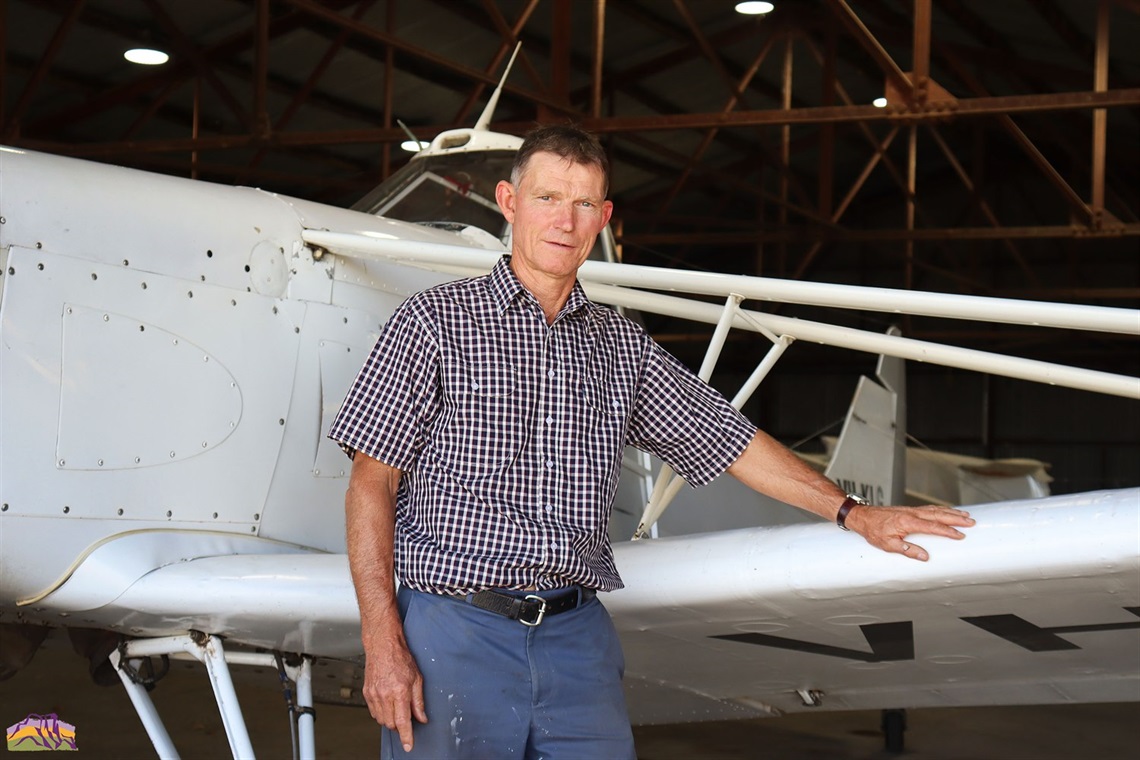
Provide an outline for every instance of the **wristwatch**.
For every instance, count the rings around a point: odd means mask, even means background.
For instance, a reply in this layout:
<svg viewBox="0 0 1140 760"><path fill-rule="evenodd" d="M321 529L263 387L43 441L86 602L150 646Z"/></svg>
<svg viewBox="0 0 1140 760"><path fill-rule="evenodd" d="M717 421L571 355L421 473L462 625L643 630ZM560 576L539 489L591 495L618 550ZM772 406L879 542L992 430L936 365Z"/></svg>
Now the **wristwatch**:
<svg viewBox="0 0 1140 760"><path fill-rule="evenodd" d="M856 506L863 505L868 505L867 500L855 494L848 493L837 514L836 521L837 526L845 531L850 530L845 524L846 519L851 510Z"/></svg>

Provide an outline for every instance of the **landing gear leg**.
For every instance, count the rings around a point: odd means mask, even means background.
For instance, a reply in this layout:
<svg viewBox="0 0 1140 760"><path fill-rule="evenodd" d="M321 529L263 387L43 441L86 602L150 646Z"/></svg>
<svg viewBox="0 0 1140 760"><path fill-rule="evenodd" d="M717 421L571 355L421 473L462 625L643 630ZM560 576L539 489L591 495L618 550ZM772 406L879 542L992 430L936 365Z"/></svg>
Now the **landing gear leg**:
<svg viewBox="0 0 1140 760"><path fill-rule="evenodd" d="M278 657L270 653L240 652L226 652L219 637L193 632L188 635L127 641L110 654L110 658L160 758L179 758L178 754L147 692L147 688L160 677L142 678L139 664L152 657L161 657L165 663L170 657L193 659L205 664L233 757L243 759L255 756L230 674L229 663L274 668ZM297 664L284 666L287 673L297 686L297 701L299 745L294 752L301 760L316 759L312 683L312 659L303 656Z"/></svg>
<svg viewBox="0 0 1140 760"><path fill-rule="evenodd" d="M881 727L887 752L900 755L904 749L904 735L906 728L906 709L883 709L882 714Z"/></svg>

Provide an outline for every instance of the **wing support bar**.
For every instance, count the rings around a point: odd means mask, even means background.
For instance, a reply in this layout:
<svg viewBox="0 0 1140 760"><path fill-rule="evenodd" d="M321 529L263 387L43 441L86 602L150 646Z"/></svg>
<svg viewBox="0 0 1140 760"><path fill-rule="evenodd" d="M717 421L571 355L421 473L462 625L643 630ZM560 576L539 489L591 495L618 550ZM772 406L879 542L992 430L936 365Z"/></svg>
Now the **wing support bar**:
<svg viewBox="0 0 1140 760"><path fill-rule="evenodd" d="M668 464L663 464L637 528L632 537L632 541L644 538L679 492L684 482ZM708 382L733 324L740 316L752 322L739 308L744 296L734 293L729 295L717 324L698 375L703 381ZM778 336L760 324L755 324L756 330L772 341L773 345L732 400L732 405L739 411L748 400L794 339L786 334Z"/></svg>
<svg viewBox="0 0 1140 760"><path fill-rule="evenodd" d="M158 755L162 758L180 758L178 753L144 685L134 679L126 666L131 662L154 656L169 656L181 659L191 658L205 664L230 746L233 758L254 758L254 752L229 670L229 664L252 665L276 669L277 661L273 653L226 652L221 639L215 636L193 632L187 635L128 641L111 654L111 660ZM311 658L303 657L299 665L285 665L286 673L297 685L299 757L303 760L316 760L315 744Z"/></svg>
<svg viewBox="0 0 1140 760"><path fill-rule="evenodd" d="M898 290L675 270L588 260L579 270L579 279L590 298L617 307L631 308L714 324L720 316L717 305L643 290L655 289L692 294L719 295L736 292L748 299L991 322L1140 335L1137 310ZM1140 380L1133 377L1015 357L741 309L733 326L762 333L761 325L771 332L827 345L1065 387L1140 399ZM307 229L301 233L307 244L350 258L401 264L452 274L486 274L503 254L433 243L375 239L356 234Z"/></svg>

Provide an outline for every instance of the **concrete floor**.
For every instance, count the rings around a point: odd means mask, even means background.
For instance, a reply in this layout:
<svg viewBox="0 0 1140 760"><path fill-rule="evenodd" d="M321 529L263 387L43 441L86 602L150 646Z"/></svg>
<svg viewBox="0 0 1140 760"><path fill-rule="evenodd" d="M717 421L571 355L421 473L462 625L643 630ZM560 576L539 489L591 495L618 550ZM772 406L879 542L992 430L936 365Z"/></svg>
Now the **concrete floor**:
<svg viewBox="0 0 1140 760"><path fill-rule="evenodd" d="M988 758L1039 760L1136 758L1140 752L1140 703L1121 704L910 710L903 757L913 760ZM841 760L847 758L896 758L883 749L877 710L796 715L758 720L636 728L635 733L640 760L721 760L762 757ZM11 679L0 683L0 725L9 726L31 713L53 713L76 726L78 748L85 758L154 758L153 750L123 689L95 687L86 674L86 662L73 653L66 637L52 636L30 665ZM178 661L151 695L184 759L228 757L228 747L203 667ZM290 757L289 728L275 672L244 667L232 669L255 750L264 758ZM319 758L376 757L379 731L363 708L317 705L316 732Z"/></svg>

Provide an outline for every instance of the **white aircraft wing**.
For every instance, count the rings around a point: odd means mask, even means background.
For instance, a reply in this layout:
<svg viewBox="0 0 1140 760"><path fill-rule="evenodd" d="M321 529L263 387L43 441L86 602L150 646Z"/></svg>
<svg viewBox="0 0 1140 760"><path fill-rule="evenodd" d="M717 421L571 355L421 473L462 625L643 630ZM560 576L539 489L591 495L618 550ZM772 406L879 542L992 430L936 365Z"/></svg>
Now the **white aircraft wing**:
<svg viewBox="0 0 1140 760"><path fill-rule="evenodd" d="M617 544L614 552L628 588L603 596L624 643L630 713L634 723L669 723L819 710L1140 700L1140 488L979 506L967 542L919 536L932 555L927 564L879 552L858 537L827 524L787 525ZM88 554L65 581L34 604L150 638L195 630L222 636L228 643L340 659L360 657L359 619L345 555L312 552L251 538L232 543L217 534L148 531L110 541ZM160 565L147 569L144 556L163 557Z"/></svg>
<svg viewBox="0 0 1140 760"><path fill-rule="evenodd" d="M1130 489L972 507L977 523L964 542L925 536L914 538L931 551L926 564L879 552L857 536L824 524L760 528L620 544L614 550L627 588L606 597L625 648L632 718L640 724L708 720L815 709L832 710L877 708L1140 700L1140 490Z"/></svg>

